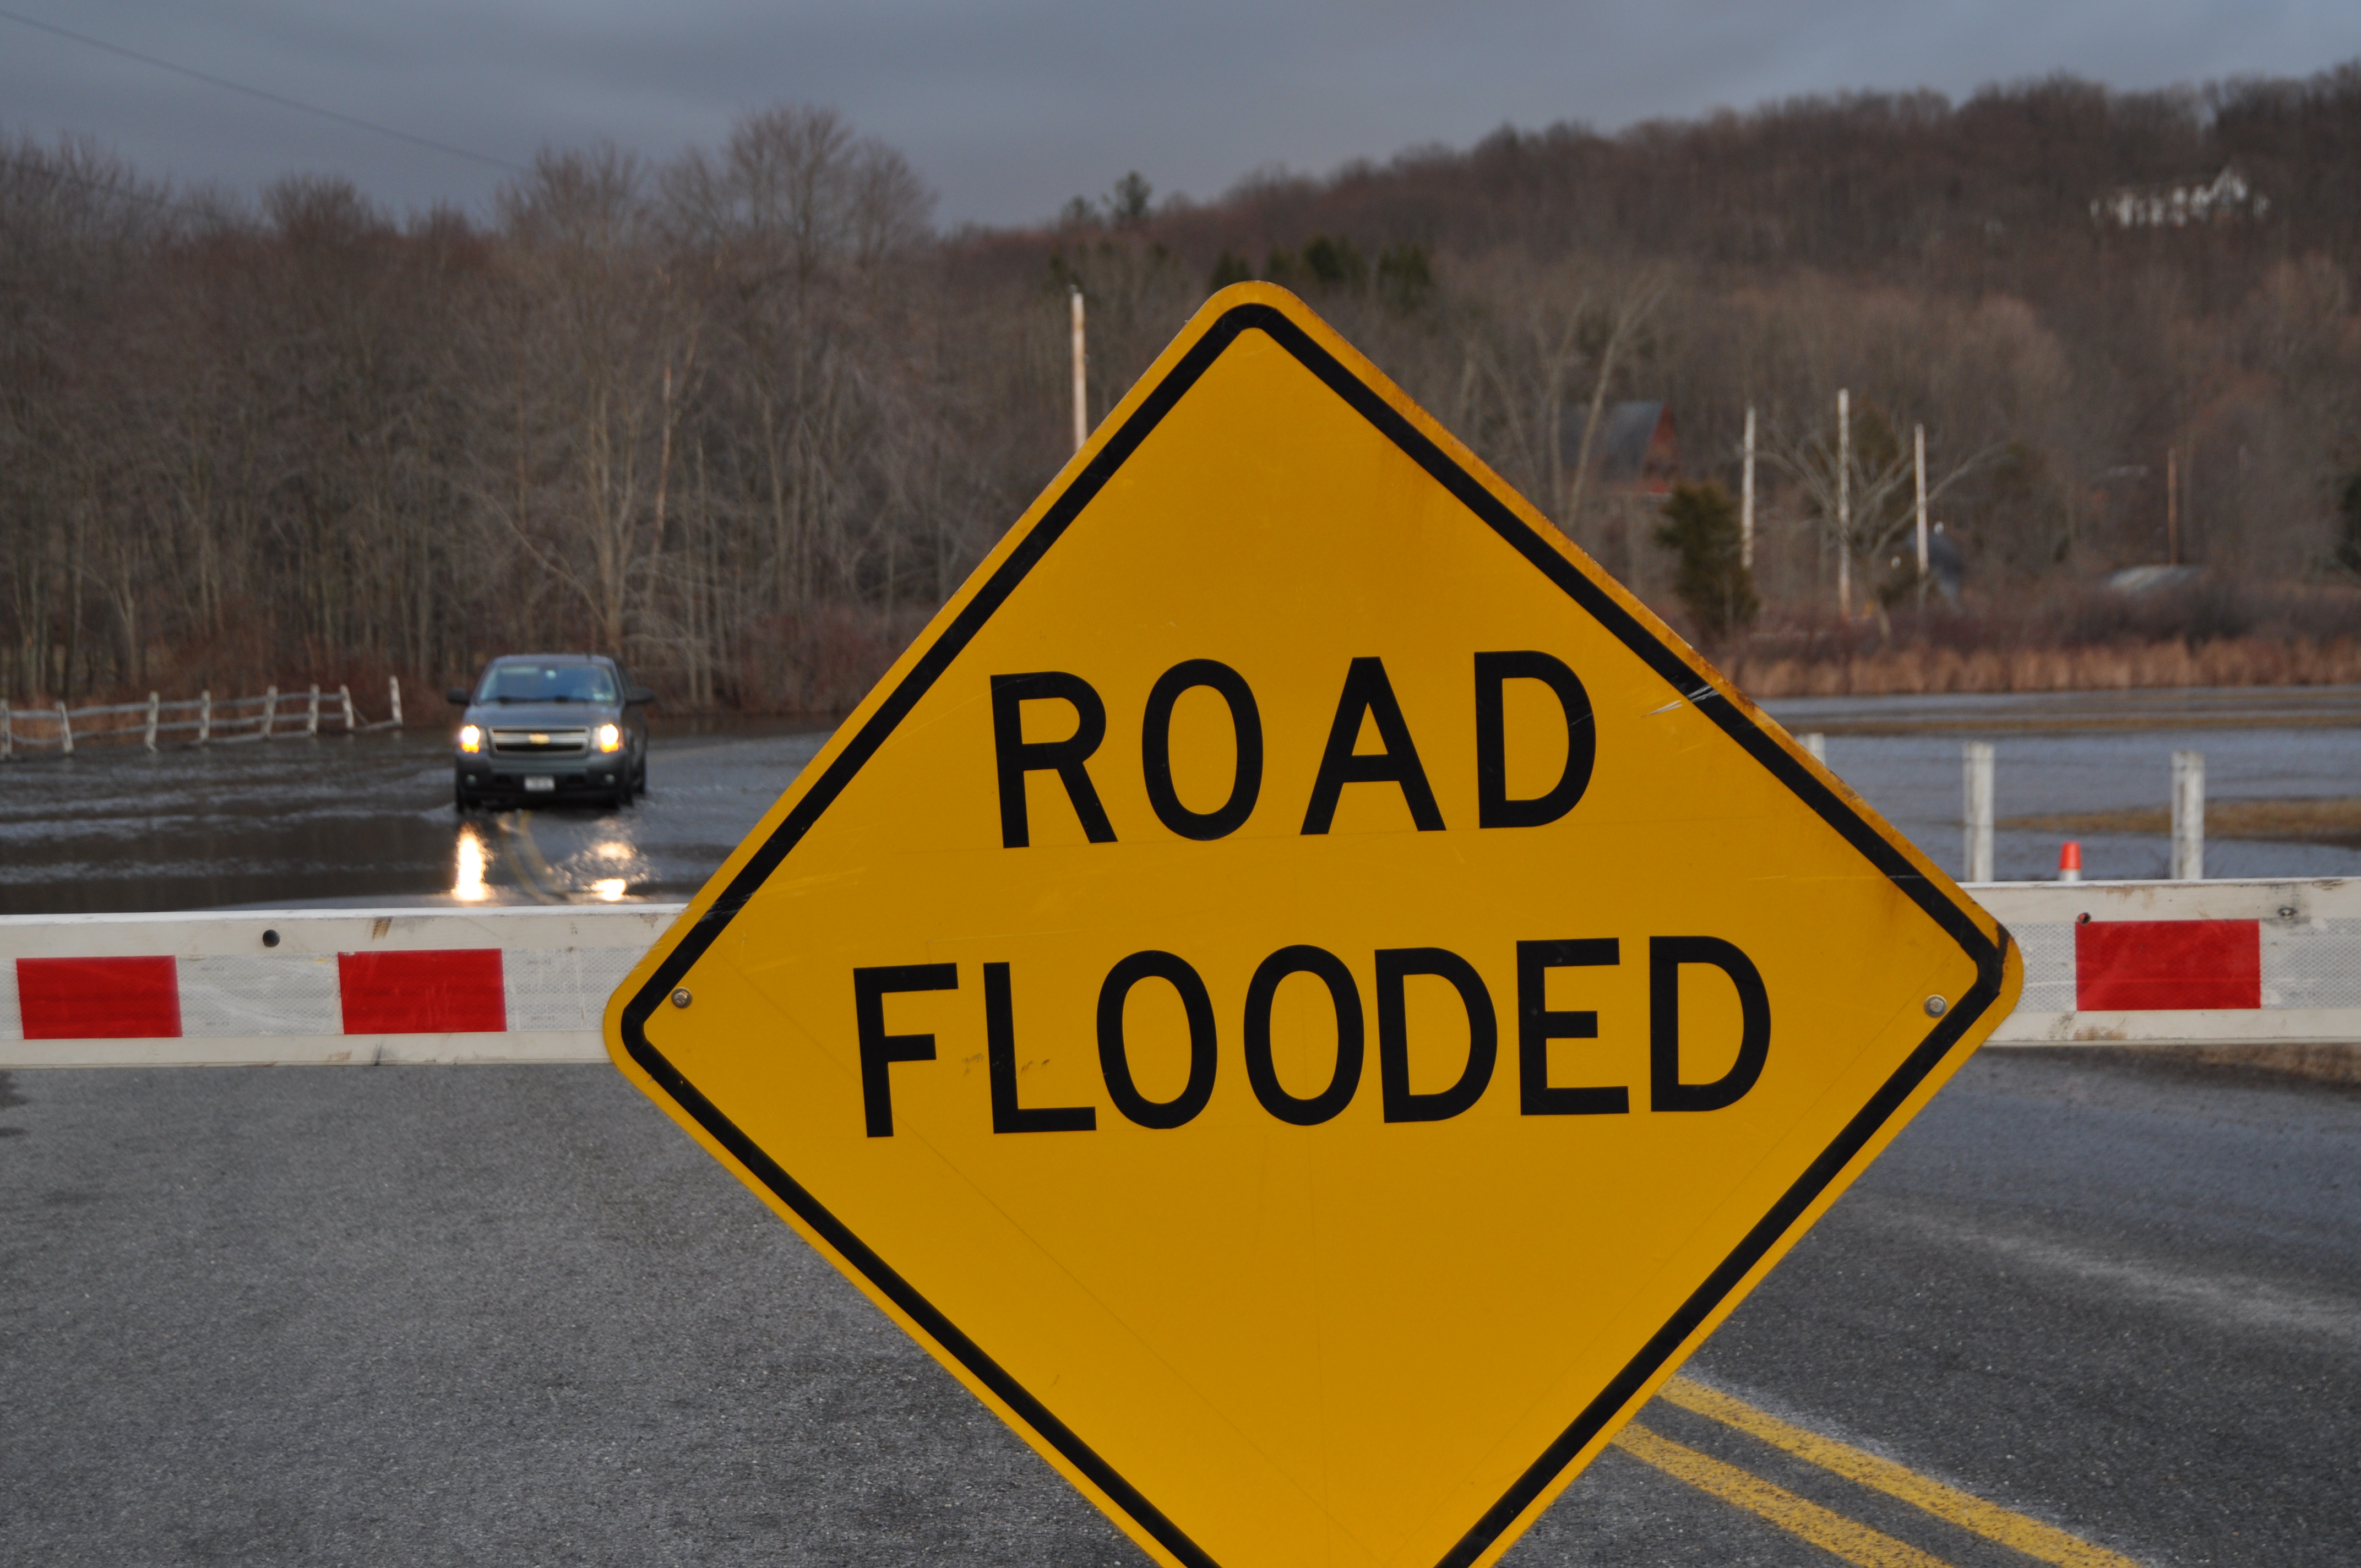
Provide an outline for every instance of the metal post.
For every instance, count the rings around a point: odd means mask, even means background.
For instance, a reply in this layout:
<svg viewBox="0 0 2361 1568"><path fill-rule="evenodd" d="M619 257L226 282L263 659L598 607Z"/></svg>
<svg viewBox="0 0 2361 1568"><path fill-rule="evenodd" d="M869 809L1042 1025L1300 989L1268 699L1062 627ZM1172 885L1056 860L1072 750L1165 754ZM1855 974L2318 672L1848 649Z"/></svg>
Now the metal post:
<svg viewBox="0 0 2361 1568"><path fill-rule="evenodd" d="M267 687L259 735L261 740L266 741L270 739L275 719L278 696L278 689L274 685Z"/></svg>
<svg viewBox="0 0 2361 1568"><path fill-rule="evenodd" d="M57 718L60 733L63 755L71 755L73 749L73 740L69 713L65 703L61 698L57 705Z"/></svg>
<svg viewBox="0 0 2361 1568"><path fill-rule="evenodd" d="M1987 883L1993 881L1994 746L1990 742L1970 741L1963 748L1966 882Z"/></svg>
<svg viewBox="0 0 2361 1568"><path fill-rule="evenodd" d="M307 714L306 736L313 738L317 737L320 714L320 689L315 682L310 686Z"/></svg>
<svg viewBox="0 0 2361 1568"><path fill-rule="evenodd" d="M144 740L146 748L152 752L156 750L156 741L159 707L159 695L151 690L148 705Z"/></svg>
<svg viewBox="0 0 2361 1568"><path fill-rule="evenodd" d="M2204 879L2204 757L2200 751L2175 751L2172 758L2172 880L2192 881Z"/></svg>
<svg viewBox="0 0 2361 1568"><path fill-rule="evenodd" d="M398 677L390 677L389 682L391 719L391 726L397 729L402 729L403 721L400 686Z"/></svg>
<svg viewBox="0 0 2361 1568"><path fill-rule="evenodd" d="M210 688L201 691L199 721L196 743L201 746L209 743L212 718L212 701Z"/></svg>
<svg viewBox="0 0 2361 1568"><path fill-rule="evenodd" d="M1079 452L1086 443L1088 435L1085 312L1083 296L1078 287L1071 287L1071 358L1075 449Z"/></svg>
<svg viewBox="0 0 2361 1568"><path fill-rule="evenodd" d="M0 760L13 760L13 715L9 704L4 700L0 700Z"/></svg>
<svg viewBox="0 0 2361 1568"><path fill-rule="evenodd" d="M1839 433L1838 527L1839 543L1839 589L1840 619L1849 621L1850 617L1850 431L1849 389L1839 389L1838 401Z"/></svg>
<svg viewBox="0 0 2361 1568"><path fill-rule="evenodd" d="M1749 403L1745 415L1741 501L1741 565L1751 571L1753 564L1754 542L1756 446L1756 410Z"/></svg>
<svg viewBox="0 0 2361 1568"><path fill-rule="evenodd" d="M1917 577L1916 595L1918 609L1924 609L1930 562L1926 473L1924 429L1922 424L1915 427L1916 518Z"/></svg>
<svg viewBox="0 0 2361 1568"><path fill-rule="evenodd" d="M350 734L357 729L355 709L347 685L340 685L338 691L341 703L344 726L346 735Z"/></svg>
<svg viewBox="0 0 2361 1568"><path fill-rule="evenodd" d="M1825 736L1822 732L1806 732L1797 737L1801 748L1816 761L1826 764Z"/></svg>

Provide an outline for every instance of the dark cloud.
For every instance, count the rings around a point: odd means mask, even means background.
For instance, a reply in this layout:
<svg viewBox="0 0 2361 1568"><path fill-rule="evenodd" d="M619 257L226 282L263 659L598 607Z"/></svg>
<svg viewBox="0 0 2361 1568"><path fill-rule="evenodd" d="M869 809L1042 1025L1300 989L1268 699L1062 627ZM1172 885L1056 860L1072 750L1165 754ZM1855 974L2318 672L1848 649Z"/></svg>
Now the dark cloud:
<svg viewBox="0 0 2361 1568"><path fill-rule="evenodd" d="M234 7L174 0L15 0L9 8L185 65L500 159L526 161L538 146L609 139L657 158L721 137L736 113L783 98L828 103L907 153L939 192L946 219L1007 223L1036 218L1137 167L1163 189L1210 197L1259 166L1315 171L1427 142L1464 145L1505 122L1532 126L1573 117L1603 127L1815 92L1929 87L1958 96L1984 82L2066 71L2129 88L2251 73L2305 74L2361 52L2361 14L2348 4L2224 4L2217 0L1949 0L1904 7L1884 0L1662 0L1643 5L1478 0L1452 6L1334 0L1121 7L1068 0L887 0L868 4L511 0L363 7L267 0ZM149 172L247 191L290 170L339 170L394 206L483 203L500 171L298 114L0 20L0 111L12 132L93 135Z"/></svg>

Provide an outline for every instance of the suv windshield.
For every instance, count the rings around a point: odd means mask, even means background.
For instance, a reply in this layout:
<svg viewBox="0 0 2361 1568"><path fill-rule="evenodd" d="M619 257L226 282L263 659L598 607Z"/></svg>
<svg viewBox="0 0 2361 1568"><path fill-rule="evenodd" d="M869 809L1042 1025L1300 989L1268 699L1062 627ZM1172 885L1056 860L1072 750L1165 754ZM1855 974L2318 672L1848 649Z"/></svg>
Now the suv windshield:
<svg viewBox="0 0 2361 1568"><path fill-rule="evenodd" d="M611 672L602 665L515 661L496 663L488 671L477 693L477 702L559 702L575 701L609 703L616 701L616 688Z"/></svg>

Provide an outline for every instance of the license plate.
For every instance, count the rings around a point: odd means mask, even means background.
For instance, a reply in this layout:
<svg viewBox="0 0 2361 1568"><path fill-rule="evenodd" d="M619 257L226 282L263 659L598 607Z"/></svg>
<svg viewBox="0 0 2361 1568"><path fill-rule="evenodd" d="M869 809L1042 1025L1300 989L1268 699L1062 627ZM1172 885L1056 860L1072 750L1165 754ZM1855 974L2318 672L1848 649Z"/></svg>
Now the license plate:
<svg viewBox="0 0 2361 1568"><path fill-rule="evenodd" d="M540 793L554 792L556 784L554 776L541 775L530 775L523 778L523 787L527 793Z"/></svg>

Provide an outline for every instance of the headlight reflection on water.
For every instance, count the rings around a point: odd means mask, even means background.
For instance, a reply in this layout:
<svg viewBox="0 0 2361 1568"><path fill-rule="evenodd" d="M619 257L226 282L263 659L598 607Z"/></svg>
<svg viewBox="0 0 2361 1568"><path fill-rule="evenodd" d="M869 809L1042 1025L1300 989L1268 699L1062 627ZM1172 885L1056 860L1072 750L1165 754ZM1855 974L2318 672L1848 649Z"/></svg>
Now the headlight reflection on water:
<svg viewBox="0 0 2361 1568"><path fill-rule="evenodd" d="M637 850L630 843L619 840L607 840L593 845L588 852L590 859L602 864L601 869L628 869L637 858ZM629 887L629 878L621 876L608 876L588 881L588 887L592 897L600 902L620 902L626 896Z"/></svg>
<svg viewBox="0 0 2361 1568"><path fill-rule="evenodd" d="M456 874L452 895L462 902L479 902L490 896L484 878L486 860L483 841L472 828L463 828L457 837Z"/></svg>

